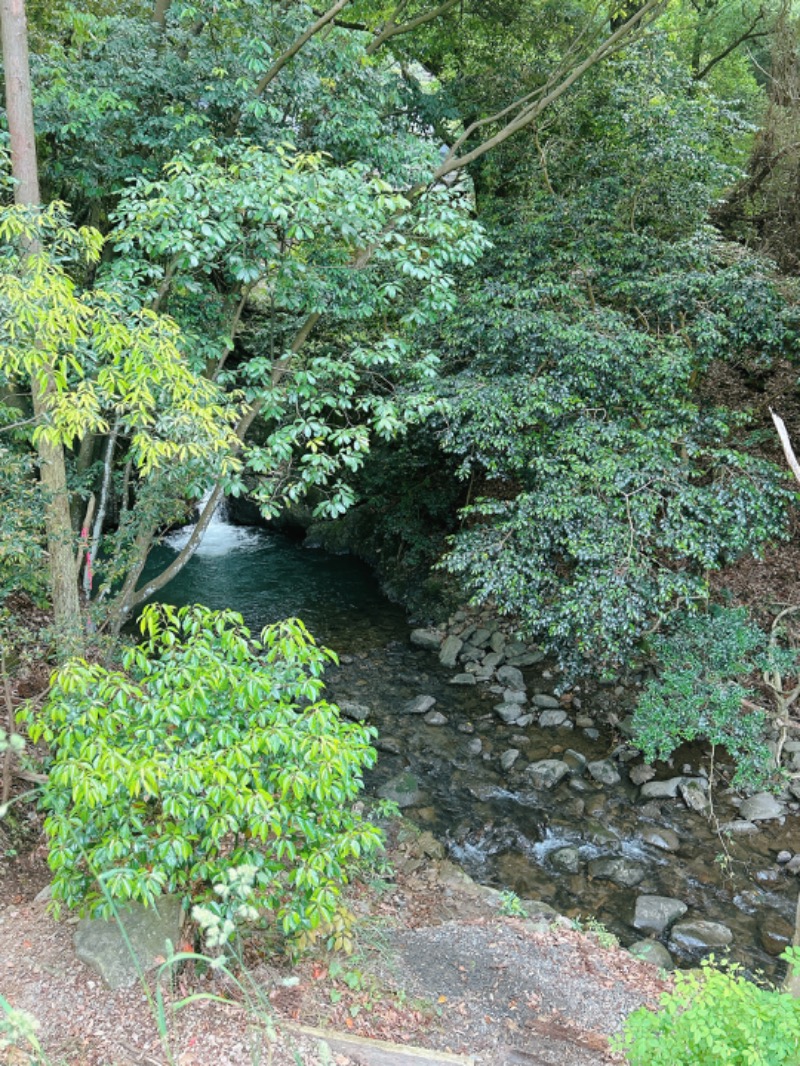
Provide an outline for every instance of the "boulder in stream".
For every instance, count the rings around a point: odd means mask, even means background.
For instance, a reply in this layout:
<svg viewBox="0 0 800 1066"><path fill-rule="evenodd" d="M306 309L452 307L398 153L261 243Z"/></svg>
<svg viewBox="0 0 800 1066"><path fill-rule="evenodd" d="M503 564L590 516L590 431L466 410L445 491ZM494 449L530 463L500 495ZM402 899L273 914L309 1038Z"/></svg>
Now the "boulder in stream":
<svg viewBox="0 0 800 1066"><path fill-rule="evenodd" d="M620 782L621 776L614 764L609 760L598 760L587 763L586 768L591 777L599 783L608 786L614 786Z"/></svg>
<svg viewBox="0 0 800 1066"><path fill-rule="evenodd" d="M405 703L401 708L402 713L410 715L421 715L425 714L433 707L436 702L435 697L428 695L420 695Z"/></svg>
<svg viewBox="0 0 800 1066"><path fill-rule="evenodd" d="M522 704L505 702L501 704L495 705L494 709L496 714L507 724L512 724L517 722L520 718L523 712Z"/></svg>
<svg viewBox="0 0 800 1066"><path fill-rule="evenodd" d="M534 789L549 790L555 787L569 772L569 767L567 763L557 759L545 759L530 764L526 771L526 776Z"/></svg>
<svg viewBox="0 0 800 1066"><path fill-rule="evenodd" d="M348 700L339 700L337 705L344 716L358 722L364 722L371 716L371 709L366 705Z"/></svg>
<svg viewBox="0 0 800 1066"><path fill-rule="evenodd" d="M506 665L499 668L497 672L498 680L506 687L517 690L524 690L525 687L524 678L521 671L517 667Z"/></svg>
<svg viewBox="0 0 800 1066"><path fill-rule="evenodd" d="M649 781L642 785L640 791L640 797L647 800L652 799L657 799L676 798L679 793L679 789L682 784L686 784L691 781L699 782L705 780L700 778L693 778L685 776L678 776L662 781Z"/></svg>
<svg viewBox="0 0 800 1066"><path fill-rule="evenodd" d="M566 712L560 709L548 709L541 712L538 719L538 723L541 728L554 728L565 727L568 722L568 716ZM569 721L569 728L572 728L572 723Z"/></svg>
<svg viewBox="0 0 800 1066"><path fill-rule="evenodd" d="M411 643L417 646L430 650L438 650L442 644L443 638L443 633L435 629L419 628L412 631L410 637Z"/></svg>
<svg viewBox="0 0 800 1066"><path fill-rule="evenodd" d="M633 888L645 878L646 870L642 864L626 857L608 857L596 859L589 863L589 875L596 880L608 880L622 887Z"/></svg>
<svg viewBox="0 0 800 1066"><path fill-rule="evenodd" d="M442 643L439 658L440 662L446 667L451 668L455 666L457 662L459 653L462 649L463 643L459 637L451 634L446 637Z"/></svg>
<svg viewBox="0 0 800 1066"><path fill-rule="evenodd" d="M780 818L786 813L786 808L771 793L761 792L747 798L741 804L739 812L741 818L752 822Z"/></svg>
<svg viewBox="0 0 800 1066"><path fill-rule="evenodd" d="M383 798L394 802L402 809L414 806L418 806L426 800L426 795L421 788L419 779L412 772L405 771L393 777L378 789L378 795Z"/></svg>
<svg viewBox="0 0 800 1066"><path fill-rule="evenodd" d="M671 828L656 826L647 826L641 830L640 835L642 840L646 843L667 852L676 852L680 846L680 839L676 833Z"/></svg>
<svg viewBox="0 0 800 1066"><path fill-rule="evenodd" d="M681 901L674 898L654 895L640 895L636 900L633 926L640 931L661 936L667 928L684 915L688 909L687 905Z"/></svg>
<svg viewBox="0 0 800 1066"><path fill-rule="evenodd" d="M632 955L641 960L652 964L664 970L672 970L674 966L672 958L668 950L658 941L649 939L635 942L628 950Z"/></svg>
<svg viewBox="0 0 800 1066"><path fill-rule="evenodd" d="M729 946L733 940L733 934L730 928L721 923L704 920L693 920L685 922L681 922L673 926L670 937L670 947L684 954L697 955L710 950L720 949Z"/></svg>
<svg viewBox="0 0 800 1066"><path fill-rule="evenodd" d="M578 847L567 846L554 851L549 855L550 861L555 868L566 873L575 874L579 872L581 865L580 853Z"/></svg>

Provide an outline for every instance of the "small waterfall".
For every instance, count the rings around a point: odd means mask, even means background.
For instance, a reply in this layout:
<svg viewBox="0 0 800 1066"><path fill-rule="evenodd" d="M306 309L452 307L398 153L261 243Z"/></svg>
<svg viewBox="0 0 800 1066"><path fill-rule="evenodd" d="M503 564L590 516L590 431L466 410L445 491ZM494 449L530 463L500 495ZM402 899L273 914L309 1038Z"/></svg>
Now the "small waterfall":
<svg viewBox="0 0 800 1066"><path fill-rule="evenodd" d="M262 536L259 531L250 527L235 526L227 521L226 499L222 498L217 505L195 553L200 556L223 556L233 551L256 547L261 543ZM191 523L171 533L164 538L163 543L177 552L185 546L197 523ZM202 512L211 495L210 489L198 503L198 512Z"/></svg>

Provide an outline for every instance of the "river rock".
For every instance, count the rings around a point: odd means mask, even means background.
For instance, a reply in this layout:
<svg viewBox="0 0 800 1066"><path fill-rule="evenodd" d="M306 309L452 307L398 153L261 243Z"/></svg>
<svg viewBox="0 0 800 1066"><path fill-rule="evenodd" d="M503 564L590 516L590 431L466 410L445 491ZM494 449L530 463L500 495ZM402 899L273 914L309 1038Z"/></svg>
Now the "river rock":
<svg viewBox="0 0 800 1066"><path fill-rule="evenodd" d="M526 776L530 781L533 788L548 790L554 788L569 772L569 767L566 762L556 759L544 759L530 764L526 771Z"/></svg>
<svg viewBox="0 0 800 1066"><path fill-rule="evenodd" d="M507 724L512 724L517 722L522 713L522 706L517 703L509 703L505 702L501 704L495 705L494 709L496 714Z"/></svg>
<svg viewBox="0 0 800 1066"><path fill-rule="evenodd" d="M505 654L506 638L502 631L498 630L491 635L489 642L489 646L492 652L503 655Z"/></svg>
<svg viewBox="0 0 800 1066"><path fill-rule="evenodd" d="M443 633L435 629L419 628L412 631L410 637L411 643L417 646L430 650L438 650L440 647L444 638Z"/></svg>
<svg viewBox="0 0 800 1066"><path fill-rule="evenodd" d="M517 727L524 728L530 725L533 721L533 715L529 713L523 715L514 723Z"/></svg>
<svg viewBox="0 0 800 1066"><path fill-rule="evenodd" d="M792 852L787 850L781 850L776 857L776 862L780 865L784 865L790 862L792 858Z"/></svg>
<svg viewBox="0 0 800 1066"><path fill-rule="evenodd" d="M729 946L733 940L733 934L729 927L717 922L704 920L694 920L677 924L672 927L670 938L670 945L677 949L689 954L695 954L709 950L723 948Z"/></svg>
<svg viewBox="0 0 800 1066"><path fill-rule="evenodd" d="M492 635L491 631L483 627L476 630L470 638L470 643L477 648L482 648L487 645Z"/></svg>
<svg viewBox="0 0 800 1066"><path fill-rule="evenodd" d="M520 751L517 749L512 748L507 750L501 755L500 762L501 766L504 771L509 771L513 766L519 757Z"/></svg>
<svg viewBox="0 0 800 1066"><path fill-rule="evenodd" d="M567 722L568 716L566 712L562 710L549 709L542 711L538 719L538 723L541 728L555 728L563 726Z"/></svg>
<svg viewBox="0 0 800 1066"><path fill-rule="evenodd" d="M370 717L371 709L366 705L352 701L342 700L337 704L342 714L346 717L359 722L365 721Z"/></svg>
<svg viewBox="0 0 800 1066"><path fill-rule="evenodd" d="M649 781L642 785L640 791L640 797L645 800L654 799L677 798L680 785L685 783L689 780L701 780L679 776L662 781Z"/></svg>
<svg viewBox="0 0 800 1066"><path fill-rule="evenodd" d="M784 868L787 873L794 874L800 874L800 854L795 854L792 858L786 865Z"/></svg>
<svg viewBox="0 0 800 1066"><path fill-rule="evenodd" d="M543 693L538 693L533 696L533 703L538 707L544 709L557 709L561 708L560 701L555 697L551 695Z"/></svg>
<svg viewBox="0 0 800 1066"><path fill-rule="evenodd" d="M686 807L695 812L701 814L707 814L711 809L710 799L706 796L705 790L699 782L700 779L692 779L682 782L679 786L679 793Z"/></svg>
<svg viewBox="0 0 800 1066"><path fill-rule="evenodd" d="M132 987L139 979L139 969L146 971L160 964L168 954L167 941L176 949L180 943L183 911L181 898L174 896L165 896L158 899L156 905L147 908L137 902L120 908L118 914L125 931L124 936L116 919L83 919L77 924L74 940L76 953L79 959L98 973L111 990Z"/></svg>
<svg viewBox="0 0 800 1066"><path fill-rule="evenodd" d="M517 667L506 665L497 670L497 678L506 687L517 690L524 690L525 686L523 674Z"/></svg>
<svg viewBox="0 0 800 1066"><path fill-rule="evenodd" d="M628 769L629 778L634 785L640 786L651 780L655 777L656 773L655 769L647 764L641 763Z"/></svg>
<svg viewBox="0 0 800 1066"><path fill-rule="evenodd" d="M419 779L412 772L406 771L393 777L378 789L378 796L393 801L402 809L414 806L419 806L427 796L421 788Z"/></svg>
<svg viewBox="0 0 800 1066"><path fill-rule="evenodd" d="M552 852L549 857L553 866L566 873L575 874L579 872L581 865L579 849L575 847L564 847Z"/></svg>
<svg viewBox="0 0 800 1066"><path fill-rule="evenodd" d="M674 968L672 957L667 949L656 940L642 940L630 945L629 952L637 958L645 962L650 963L664 970L670 970Z"/></svg>
<svg viewBox="0 0 800 1066"><path fill-rule="evenodd" d="M793 925L778 915L768 913L761 922L759 928L760 940L765 951L772 956L778 956L784 951L791 946L794 932Z"/></svg>
<svg viewBox="0 0 800 1066"><path fill-rule="evenodd" d="M680 840L677 834L672 830L666 827L652 826L646 826L640 833L641 839L645 842L664 851L670 852L674 852L678 850L680 846Z"/></svg>
<svg viewBox="0 0 800 1066"><path fill-rule="evenodd" d="M484 655L480 649L467 645L459 653L458 658L461 663L482 662Z"/></svg>
<svg viewBox="0 0 800 1066"><path fill-rule="evenodd" d="M679 900L668 897L653 895L640 895L636 900L633 926L638 930L658 936L662 935L666 929L687 912L688 908L686 904Z"/></svg>
<svg viewBox="0 0 800 1066"><path fill-rule="evenodd" d="M472 673L458 673L452 678L450 683L456 685L461 685L474 686L477 682L475 675Z"/></svg>
<svg viewBox="0 0 800 1066"><path fill-rule="evenodd" d="M425 714L424 720L428 725L435 726L442 726L448 723L448 718L439 711L433 710Z"/></svg>
<svg viewBox="0 0 800 1066"><path fill-rule="evenodd" d="M572 774L582 774L586 767L587 761L584 755L572 749L567 749L563 755L563 760L569 767Z"/></svg>
<svg viewBox="0 0 800 1066"><path fill-rule="evenodd" d="M429 695L420 695L404 704L401 709L402 713L410 715L421 715L426 713L433 707L436 702L435 698Z"/></svg>
<svg viewBox="0 0 800 1066"><path fill-rule="evenodd" d="M721 824L719 828L721 833L736 835L748 835L760 833L759 827L753 822L745 819L734 819L734 820Z"/></svg>
<svg viewBox="0 0 800 1066"><path fill-rule="evenodd" d="M599 783L608 786L614 786L620 782L621 776L613 763L608 760L598 760L596 761L588 762L586 769L593 779Z"/></svg>
<svg viewBox="0 0 800 1066"><path fill-rule="evenodd" d="M492 671L502 664L504 658L502 654L492 651L490 651L483 654L481 657L482 668L486 670Z"/></svg>
<svg viewBox="0 0 800 1066"><path fill-rule="evenodd" d="M609 880L622 887L633 888L645 878L646 870L642 864L623 856L599 858L590 862L588 868L590 876L597 880Z"/></svg>
<svg viewBox="0 0 800 1066"><path fill-rule="evenodd" d="M741 818L754 822L782 817L786 812L786 808L771 793L761 792L747 798L741 804L739 812Z"/></svg>
<svg viewBox="0 0 800 1066"><path fill-rule="evenodd" d="M454 667L457 662L459 653L463 645L463 641L457 636L450 634L443 641L439 655L439 660L445 667L450 668Z"/></svg>
<svg viewBox="0 0 800 1066"><path fill-rule="evenodd" d="M527 696L525 692L521 690L516 690L507 688L501 690L505 702L512 703L525 704L527 701Z"/></svg>

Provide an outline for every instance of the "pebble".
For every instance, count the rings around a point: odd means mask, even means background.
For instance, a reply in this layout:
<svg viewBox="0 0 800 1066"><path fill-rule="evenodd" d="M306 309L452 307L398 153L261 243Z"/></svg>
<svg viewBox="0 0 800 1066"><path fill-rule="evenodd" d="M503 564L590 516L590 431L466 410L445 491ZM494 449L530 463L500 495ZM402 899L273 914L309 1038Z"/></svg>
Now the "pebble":
<svg viewBox="0 0 800 1066"><path fill-rule="evenodd" d="M459 673L452 678L450 683L457 685L470 685L474 686L477 682L474 673Z"/></svg>
<svg viewBox="0 0 800 1066"><path fill-rule="evenodd" d="M405 703L401 709L402 713L412 715L421 715L426 713L433 707L436 702L435 698L429 695L420 695Z"/></svg>
<svg viewBox="0 0 800 1066"><path fill-rule="evenodd" d="M621 781L621 776L615 766L608 760L599 760L587 763L586 769L592 778L599 783L608 786L612 786L617 784Z"/></svg>
<svg viewBox="0 0 800 1066"><path fill-rule="evenodd" d="M555 697L548 694L538 693L533 696L533 703L538 707L544 709L557 709L561 707L560 701Z"/></svg>
<svg viewBox="0 0 800 1066"><path fill-rule="evenodd" d="M503 770L507 771L511 769L520 756L520 751L517 749L509 749L503 753L500 759L500 763Z"/></svg>
<svg viewBox="0 0 800 1066"><path fill-rule="evenodd" d="M539 716L538 723L541 728L555 728L564 726L568 719L568 715L565 711L552 709L553 710L544 710Z"/></svg>
<svg viewBox="0 0 800 1066"><path fill-rule="evenodd" d="M782 850L777 854L776 858L776 862L781 865L789 863L792 858L792 853L787 850Z"/></svg>

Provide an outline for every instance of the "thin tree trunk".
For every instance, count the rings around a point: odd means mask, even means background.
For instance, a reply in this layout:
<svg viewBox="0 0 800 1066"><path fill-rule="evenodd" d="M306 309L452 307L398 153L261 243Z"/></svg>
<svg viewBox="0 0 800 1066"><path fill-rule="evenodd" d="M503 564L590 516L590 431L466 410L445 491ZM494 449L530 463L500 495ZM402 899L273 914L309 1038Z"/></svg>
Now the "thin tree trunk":
<svg viewBox="0 0 800 1066"><path fill-rule="evenodd" d="M40 480L43 493L51 591L59 641L65 646L76 639L80 631L80 608L73 536L63 446L40 437L38 445ZM0 0L0 23L2 32L7 118L10 136L12 172L15 181L15 202L37 208L40 201L24 0ZM55 388L51 368L45 367L42 376L35 375L32 381L34 416L41 422L46 421L48 397ZM36 254L38 247L29 246L26 255Z"/></svg>

